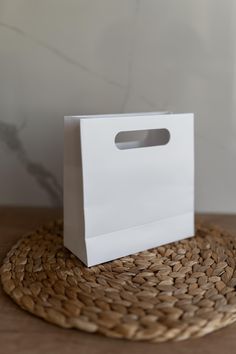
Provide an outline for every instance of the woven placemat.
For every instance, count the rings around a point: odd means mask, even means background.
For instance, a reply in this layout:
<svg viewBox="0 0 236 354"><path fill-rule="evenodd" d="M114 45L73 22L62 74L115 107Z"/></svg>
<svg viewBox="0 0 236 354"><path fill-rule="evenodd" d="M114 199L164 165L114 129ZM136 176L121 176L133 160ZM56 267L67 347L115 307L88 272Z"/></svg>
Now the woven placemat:
<svg viewBox="0 0 236 354"><path fill-rule="evenodd" d="M60 220L29 234L20 240L8 253L1 269L1 278L4 290L20 307L50 322L66 328L75 328L89 332L97 332L112 337L159 342L169 340L179 340L201 336L232 323L236 320L236 279L235 264L236 242L232 235L215 227L197 226L196 237L153 249L90 268L83 265L76 257L63 247L63 226Z"/></svg>

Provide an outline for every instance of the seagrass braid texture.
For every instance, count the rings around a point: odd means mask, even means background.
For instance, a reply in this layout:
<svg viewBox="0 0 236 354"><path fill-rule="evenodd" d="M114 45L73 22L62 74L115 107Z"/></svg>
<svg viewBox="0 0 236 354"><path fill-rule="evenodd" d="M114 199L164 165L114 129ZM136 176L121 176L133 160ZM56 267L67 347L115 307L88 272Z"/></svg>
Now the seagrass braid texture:
<svg viewBox="0 0 236 354"><path fill-rule="evenodd" d="M196 237L146 251L93 267L87 268L71 253L63 247L63 221L56 221L29 234L20 240L8 253L1 268L1 278L4 290L20 307L45 320L65 328L74 328L89 332L97 332L110 337L157 342L172 340L180 340L201 336L232 323L236 320L236 277L235 264L236 240L229 233L212 226L196 226Z"/></svg>

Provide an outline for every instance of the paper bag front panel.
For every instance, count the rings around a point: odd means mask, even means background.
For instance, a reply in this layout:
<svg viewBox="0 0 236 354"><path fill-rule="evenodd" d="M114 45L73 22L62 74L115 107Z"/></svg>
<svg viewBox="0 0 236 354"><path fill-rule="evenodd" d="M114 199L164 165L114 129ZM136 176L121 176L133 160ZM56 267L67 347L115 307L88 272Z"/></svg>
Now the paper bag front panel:
<svg viewBox="0 0 236 354"><path fill-rule="evenodd" d="M83 186L84 220L85 224L85 241L87 250L88 264L94 264L165 243L193 235L194 172L193 149L193 115L189 114L167 115L129 117L80 119L80 127L82 158ZM160 129L167 128L171 136L168 144L164 145L121 150L115 145L115 139L118 133L130 131Z"/></svg>

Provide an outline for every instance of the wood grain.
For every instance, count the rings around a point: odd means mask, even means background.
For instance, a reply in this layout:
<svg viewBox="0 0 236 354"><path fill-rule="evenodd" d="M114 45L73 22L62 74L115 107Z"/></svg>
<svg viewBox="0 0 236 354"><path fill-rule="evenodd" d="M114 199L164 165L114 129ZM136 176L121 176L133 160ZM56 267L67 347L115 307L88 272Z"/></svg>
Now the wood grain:
<svg viewBox="0 0 236 354"><path fill-rule="evenodd" d="M127 353L133 351L138 354L146 353L148 351L149 354L160 352L164 354L175 353L186 353L196 354L200 353L215 354L224 352L225 354L234 352L236 343L236 324L215 332L202 338L176 343L169 343L153 344L138 342L130 342L123 340L110 339L94 334L88 334L71 330L62 329L47 323L19 309L3 292L0 287L0 353L12 353L25 354L29 353L33 354L40 353L71 353L74 351L81 353L97 354L110 353L118 354ZM0 263L5 255L5 254L20 236L44 223L61 216L61 210L34 208L2 208L0 210ZM203 215L200 219L217 224L236 234L236 215Z"/></svg>

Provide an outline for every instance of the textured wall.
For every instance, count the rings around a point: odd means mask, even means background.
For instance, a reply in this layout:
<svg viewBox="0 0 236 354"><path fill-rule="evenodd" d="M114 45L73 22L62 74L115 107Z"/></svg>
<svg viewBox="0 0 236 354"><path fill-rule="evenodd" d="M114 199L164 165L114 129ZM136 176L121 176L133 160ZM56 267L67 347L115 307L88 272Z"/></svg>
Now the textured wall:
<svg viewBox="0 0 236 354"><path fill-rule="evenodd" d="M196 206L198 210L236 212L236 163L236 119L235 115L236 101L235 91L236 17L236 6L233 1L208 0L57 0L0 0L0 204L57 205L62 203L62 140L63 116L71 114L112 113L137 111L168 110L176 112L196 112Z"/></svg>

